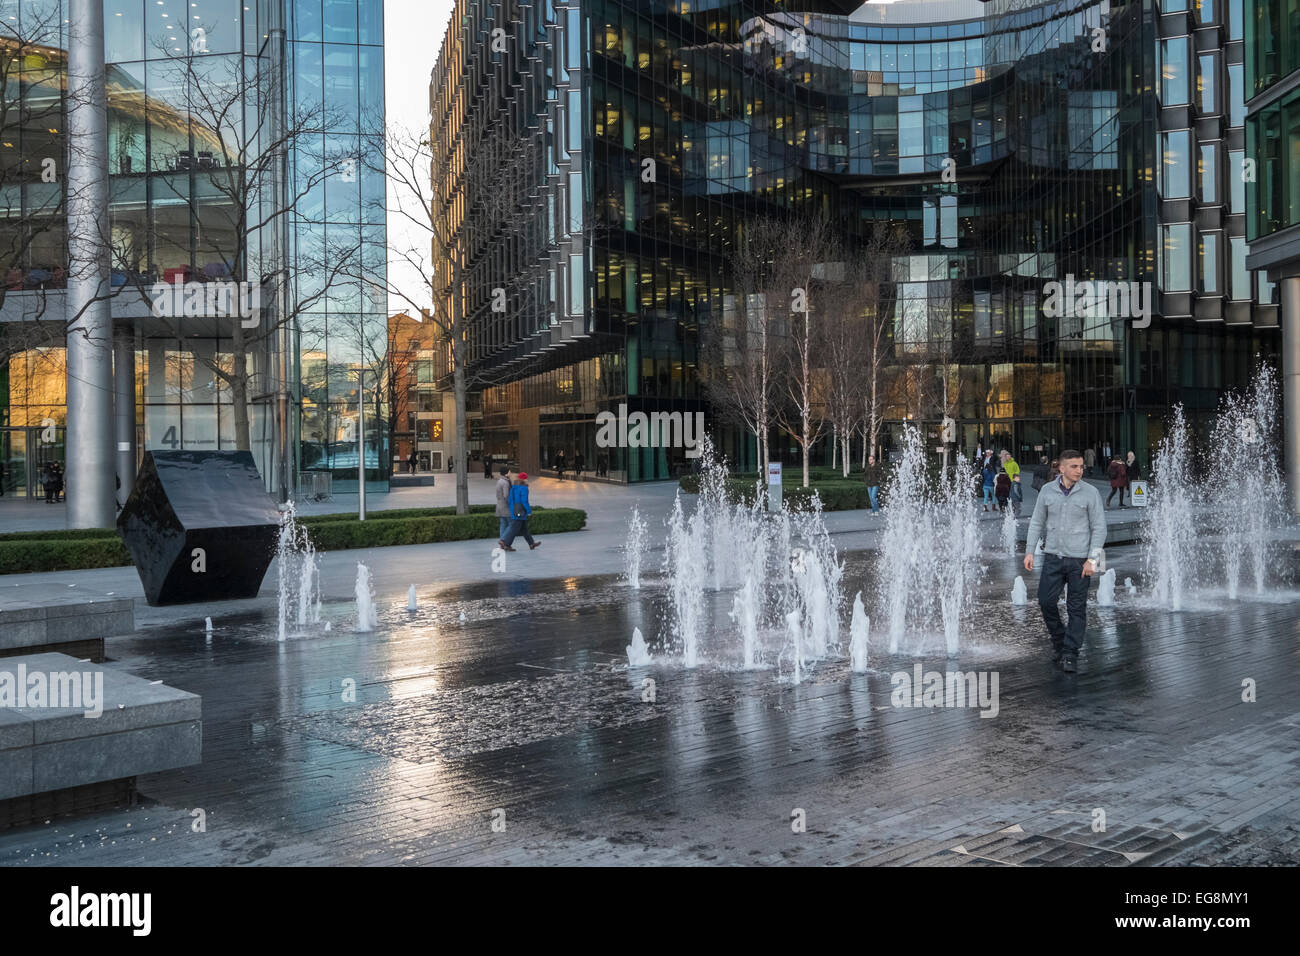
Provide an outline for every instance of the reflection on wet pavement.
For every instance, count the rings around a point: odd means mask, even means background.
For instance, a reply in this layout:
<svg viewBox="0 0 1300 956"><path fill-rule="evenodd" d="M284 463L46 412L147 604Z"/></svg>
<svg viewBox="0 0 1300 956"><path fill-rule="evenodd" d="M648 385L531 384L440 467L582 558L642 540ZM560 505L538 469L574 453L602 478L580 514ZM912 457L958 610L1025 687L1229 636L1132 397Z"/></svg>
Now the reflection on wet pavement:
<svg viewBox="0 0 1300 956"><path fill-rule="evenodd" d="M1115 608L1090 607L1088 642L1077 676L1052 669L1031 579L1028 607L1009 604L1016 564L994 558L955 662L942 655L942 635L921 636L919 656L885 658L874 627L870 673L850 674L844 649L792 683L777 627L763 631L763 668L743 671L729 592L709 592L703 666L688 671L662 647L666 598L661 578L648 573L638 591L609 575L544 581L487 581L424 595L413 613L402 601L380 606L378 630L356 635L349 603L326 604L321 629L278 642L270 615L220 617L210 637L198 626L152 628L109 642L108 653L128 671L203 695L205 757L199 767L140 779L144 805L0 833L0 864L773 862L962 865L1294 860L1300 836L1296 641L1300 628L1294 591L1177 614L1145 608L1135 552L1120 547L1108 559L1140 587L1136 598L1119 589ZM982 719L975 708L896 707L893 675L922 668L997 671L1001 698L996 719ZM872 596L872 556L848 554L844 593ZM658 659L650 668L629 670L623 649L639 626ZM194 808L206 812L207 832L191 829ZM1244 679L1256 681L1257 701L1242 701ZM795 808L807 815L806 833L790 827ZM1106 809L1107 829L1092 828L1098 807Z"/></svg>

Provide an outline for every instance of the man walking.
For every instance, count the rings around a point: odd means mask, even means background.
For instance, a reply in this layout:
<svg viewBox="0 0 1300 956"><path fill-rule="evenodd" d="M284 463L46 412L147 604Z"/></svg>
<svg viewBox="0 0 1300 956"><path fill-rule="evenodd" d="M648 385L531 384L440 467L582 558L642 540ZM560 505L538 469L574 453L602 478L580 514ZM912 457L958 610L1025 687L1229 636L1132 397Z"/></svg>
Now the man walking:
<svg viewBox="0 0 1300 956"><path fill-rule="evenodd" d="M1075 672L1085 633L1087 592L1105 541L1107 528L1104 509L1097 489L1083 480L1083 457L1077 450L1066 450L1059 459L1060 473L1055 481L1045 485L1039 493L1027 533L1024 566L1027 571L1034 571L1034 553L1045 531L1044 560L1038 587L1038 599L1058 665L1067 673ZM1063 588L1067 591L1068 624L1063 624L1057 604Z"/></svg>
<svg viewBox="0 0 1300 956"><path fill-rule="evenodd" d="M495 488L496 501L495 514L499 519L499 539L504 539L508 530L512 518L508 502L511 486L509 476L510 470L508 466L502 465L499 470L500 476Z"/></svg>
<svg viewBox="0 0 1300 956"><path fill-rule="evenodd" d="M871 508L873 515L879 513L878 495L883 476L883 467L877 463L874 455L868 457L868 463L864 472L864 476L867 487Z"/></svg>

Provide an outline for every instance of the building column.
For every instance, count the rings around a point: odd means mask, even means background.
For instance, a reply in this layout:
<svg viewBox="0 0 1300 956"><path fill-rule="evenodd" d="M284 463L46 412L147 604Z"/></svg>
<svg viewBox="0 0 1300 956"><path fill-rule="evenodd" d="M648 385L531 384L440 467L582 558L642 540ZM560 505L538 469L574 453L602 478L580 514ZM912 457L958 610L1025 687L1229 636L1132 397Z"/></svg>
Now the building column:
<svg viewBox="0 0 1300 956"><path fill-rule="evenodd" d="M108 251L108 165L103 0L70 0L68 14L67 130L66 208L69 263L65 304L67 335L67 525L72 528L112 527L115 520L112 339Z"/></svg>
<svg viewBox="0 0 1300 956"><path fill-rule="evenodd" d="M117 506L123 506L134 485L136 474L137 451L136 446L136 410L134 329L129 325L119 325L114 330L114 413L116 450Z"/></svg>
<svg viewBox="0 0 1300 956"><path fill-rule="evenodd" d="M1285 473L1288 507L1293 514L1300 514L1300 274L1280 279L1280 312L1283 388L1282 425L1285 450Z"/></svg>

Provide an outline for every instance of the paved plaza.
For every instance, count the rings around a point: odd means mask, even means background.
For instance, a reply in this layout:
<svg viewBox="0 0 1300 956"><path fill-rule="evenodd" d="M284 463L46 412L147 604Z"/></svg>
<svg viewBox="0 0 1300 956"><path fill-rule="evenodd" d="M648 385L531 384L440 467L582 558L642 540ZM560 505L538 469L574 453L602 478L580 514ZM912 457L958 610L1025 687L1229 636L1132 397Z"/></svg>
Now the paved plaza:
<svg viewBox="0 0 1300 956"><path fill-rule="evenodd" d="M955 665L937 654L885 656L873 647L870 673L854 675L840 658L819 663L796 685L772 668L749 671L710 665L687 671L672 657L630 670L624 649L635 626L654 644L666 611L665 586L657 568L673 485L620 487L540 481L535 502L588 508L587 531L546 537L539 552L512 555L505 574L491 574L486 541L328 554L322 562L327 632L275 641L274 566L256 602L137 610L138 632L106 642L112 666L203 696L203 761L194 767L139 778L141 804L0 833L0 862L9 865L747 863L951 865L1290 863L1300 854L1300 719L1297 592L1285 591L1179 613L1153 611L1121 592L1113 609L1090 604L1089 634L1077 676L1052 669L1036 605L1011 607L1008 597L1020 560L993 553ZM988 720L973 708L898 707L892 681L916 666L996 671L1000 679L997 714ZM872 587L876 518L847 511L826 517L846 564L845 595ZM627 510L635 501L653 529L646 577L639 591L618 580ZM133 568L40 575L14 585L140 593ZM380 628L353 634L352 578L359 559L374 568ZM444 487L402 491L380 501L395 508L437 502ZM1136 547L1119 546L1107 556L1120 575L1140 578ZM724 630L731 597L724 592L709 598L710 627ZM420 607L406 611L406 588L416 583ZM473 500L488 500L488 483L478 480ZM1242 700L1245 680L1254 681L1255 701Z"/></svg>

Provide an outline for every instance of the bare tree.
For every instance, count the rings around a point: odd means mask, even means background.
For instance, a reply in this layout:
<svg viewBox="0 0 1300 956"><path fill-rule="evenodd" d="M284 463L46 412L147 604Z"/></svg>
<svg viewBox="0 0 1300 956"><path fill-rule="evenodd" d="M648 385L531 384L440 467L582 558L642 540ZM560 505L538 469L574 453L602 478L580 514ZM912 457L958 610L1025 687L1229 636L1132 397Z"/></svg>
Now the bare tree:
<svg viewBox="0 0 1300 956"><path fill-rule="evenodd" d="M819 352L825 371L828 417L832 424L834 437L842 446L841 468L843 476L849 475L852 438L860 432L864 432L863 466L869 449L874 450L882 420L881 409L880 371L886 359L888 343L886 339L889 267L893 256L905 247L905 238L896 229L881 222L857 248L844 256L842 280L828 285L822 297L822 345Z"/></svg>
<svg viewBox="0 0 1300 956"><path fill-rule="evenodd" d="M778 335L775 327L782 307L788 303L790 289L780 281L780 263L789 246L789 227L783 220L764 217L747 222L743 227L728 265L733 296L719 323L706 323L702 331L701 370L710 404L722 421L744 428L755 436L760 473L769 457L768 440L777 383L775 359Z"/></svg>
<svg viewBox="0 0 1300 956"><path fill-rule="evenodd" d="M814 302L815 296L828 294L829 281L841 277L843 252L828 220L818 217L792 221L787 228L787 249L776 270L776 293L787 289L784 301L768 298L769 307L780 310L784 327L778 386L781 394L775 410L776 422L800 445L802 465L802 486L810 485L810 450L823 434L827 421L822 413L827 400L820 349L822 345L822 315Z"/></svg>
<svg viewBox="0 0 1300 956"><path fill-rule="evenodd" d="M447 348L455 407L456 433L452 442L455 465L457 514L469 513L466 423L468 393L497 383L503 372L493 373L471 363L471 338L465 303L468 264L481 262L484 247L510 230L521 232L529 228L531 217L519 213L528 206L527 188L536 179L538 159L543 153L538 133L521 138L491 124L465 127L456 139L433 141L427 132L391 125L382 141L369 143L363 160L367 168L387 176L390 230L385 263L362 261L355 276L376 295L386 296L390 304L412 314L424 313L433 328L434 349ZM500 280L499 299L519 303L536 277L536 268ZM461 161L464 156L474 157L471 165Z"/></svg>

